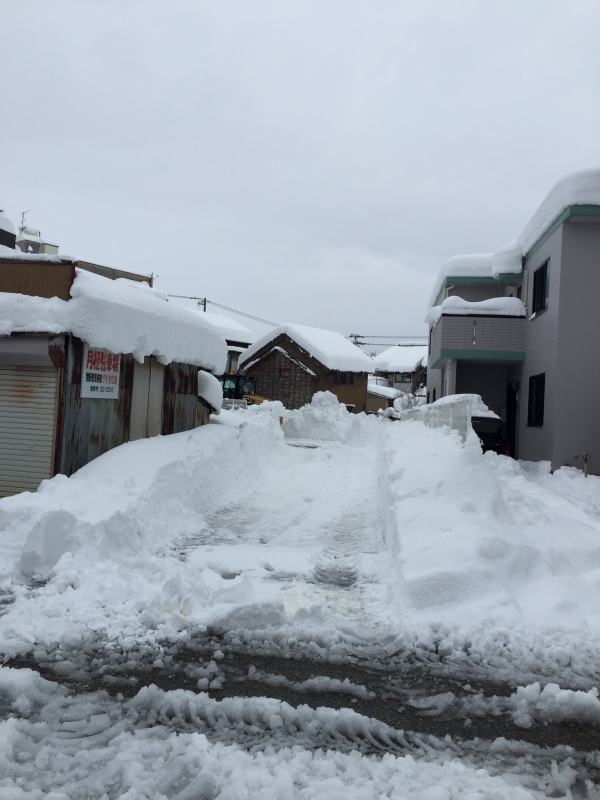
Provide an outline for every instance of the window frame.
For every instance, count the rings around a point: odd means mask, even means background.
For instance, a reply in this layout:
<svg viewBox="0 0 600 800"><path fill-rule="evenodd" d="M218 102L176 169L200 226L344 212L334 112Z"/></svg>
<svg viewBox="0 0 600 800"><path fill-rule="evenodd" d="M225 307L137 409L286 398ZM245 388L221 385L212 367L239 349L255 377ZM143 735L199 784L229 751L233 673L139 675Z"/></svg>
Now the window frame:
<svg viewBox="0 0 600 800"><path fill-rule="evenodd" d="M544 423L545 404L546 372L529 375L528 386L527 427L543 427Z"/></svg>
<svg viewBox="0 0 600 800"><path fill-rule="evenodd" d="M540 314L544 313L548 308L549 295L548 291L549 279L549 271L550 259L546 259L543 263L532 272L533 279L532 292L532 317L536 317ZM539 290L540 282L539 277L544 272L543 289ZM540 302L541 299L542 305L536 307L536 303ZM540 294L544 295L540 298Z"/></svg>

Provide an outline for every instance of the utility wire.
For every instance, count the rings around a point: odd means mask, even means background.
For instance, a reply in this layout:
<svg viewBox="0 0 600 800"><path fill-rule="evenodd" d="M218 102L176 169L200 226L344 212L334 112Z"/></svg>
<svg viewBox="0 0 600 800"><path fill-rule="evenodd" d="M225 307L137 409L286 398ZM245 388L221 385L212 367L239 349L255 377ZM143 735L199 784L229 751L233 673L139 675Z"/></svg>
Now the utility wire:
<svg viewBox="0 0 600 800"><path fill-rule="evenodd" d="M207 299L207 303L208 303L222 309L235 313L253 320L277 327L280 323L275 322L253 315L238 310L211 300Z"/></svg>

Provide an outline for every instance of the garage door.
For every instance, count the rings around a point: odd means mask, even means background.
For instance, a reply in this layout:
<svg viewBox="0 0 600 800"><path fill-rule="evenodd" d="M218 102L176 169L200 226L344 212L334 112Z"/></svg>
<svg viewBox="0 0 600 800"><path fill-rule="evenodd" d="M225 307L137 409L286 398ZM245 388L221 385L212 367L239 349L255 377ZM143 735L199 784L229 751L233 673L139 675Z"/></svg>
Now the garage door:
<svg viewBox="0 0 600 800"><path fill-rule="evenodd" d="M52 476L57 394L57 370L53 367L21 367L0 365L0 498L25 490L35 490L42 480Z"/></svg>

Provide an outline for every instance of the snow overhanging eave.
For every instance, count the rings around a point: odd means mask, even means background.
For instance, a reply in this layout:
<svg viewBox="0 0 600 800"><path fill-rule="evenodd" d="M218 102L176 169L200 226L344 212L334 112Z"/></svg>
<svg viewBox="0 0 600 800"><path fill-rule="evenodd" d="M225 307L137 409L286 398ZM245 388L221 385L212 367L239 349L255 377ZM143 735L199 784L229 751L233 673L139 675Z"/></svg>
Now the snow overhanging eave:
<svg viewBox="0 0 600 800"><path fill-rule="evenodd" d="M600 217L600 206L593 204L573 204L568 206L559 214L554 219L547 227L544 231L526 251L523 255L524 260L529 259L552 235L562 224L575 217Z"/></svg>

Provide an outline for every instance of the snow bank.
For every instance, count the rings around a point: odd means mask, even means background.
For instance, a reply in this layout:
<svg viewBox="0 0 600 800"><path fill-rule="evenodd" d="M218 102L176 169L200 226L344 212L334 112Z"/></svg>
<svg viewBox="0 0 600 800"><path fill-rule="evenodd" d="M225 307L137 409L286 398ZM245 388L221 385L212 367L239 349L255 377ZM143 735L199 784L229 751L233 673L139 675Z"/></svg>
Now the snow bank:
<svg viewBox="0 0 600 800"><path fill-rule="evenodd" d="M437 323L442 315L474 315L520 317L525 317L527 312L523 302L517 297L498 297L480 301L465 301L461 297L452 295L446 298L441 305L431 308L426 317L426 321L431 324Z"/></svg>
<svg viewBox="0 0 600 800"><path fill-rule="evenodd" d="M221 410L223 402L223 388L221 383L214 375L201 370L198 373L198 394L210 407L215 414L219 414Z"/></svg>
<svg viewBox="0 0 600 800"><path fill-rule="evenodd" d="M413 372L423 359L427 357L428 349L428 345L418 346L411 346L395 345L384 350L372 359L375 369L381 372Z"/></svg>
<svg viewBox="0 0 600 800"><path fill-rule="evenodd" d="M166 296L144 284L131 282L124 279L111 280L77 268L76 277L71 288L72 299L68 302L55 298L44 298L0 292L0 335L26 332L71 333L93 346L117 353L132 353L139 362L152 354L165 364L175 361L200 366L220 374L224 371L226 360L226 344L220 335L196 312L168 301Z"/></svg>
<svg viewBox="0 0 600 800"><path fill-rule="evenodd" d="M561 689L556 683L547 684L542 689L538 681L527 686L517 688L516 693L511 696L513 718L518 726L525 728L531 728L535 722L556 722L573 721L582 724L600 725L600 701L598 697L599 692L595 687L587 692Z"/></svg>
<svg viewBox="0 0 600 800"><path fill-rule="evenodd" d="M239 362L240 368L249 363L260 350L281 335L286 335L295 342L310 355L331 370L369 373L372 369L372 364L370 358L351 342L342 335L334 331L324 330L296 324L286 324L276 328L263 336L251 345L241 356Z"/></svg>
<svg viewBox="0 0 600 800"><path fill-rule="evenodd" d="M600 601L600 512L567 487L562 495L553 488L562 480L529 472L526 465L492 453L482 454L477 437L468 437L462 446L456 433L444 433L412 421L386 425L386 462L389 466L389 492L402 559L398 564L403 579L396 612L406 628L402 639L444 654L444 662L512 675L517 672L555 676L578 683L595 679L600 645L600 627L596 610ZM598 485L586 489L582 472L571 480L591 495Z"/></svg>

